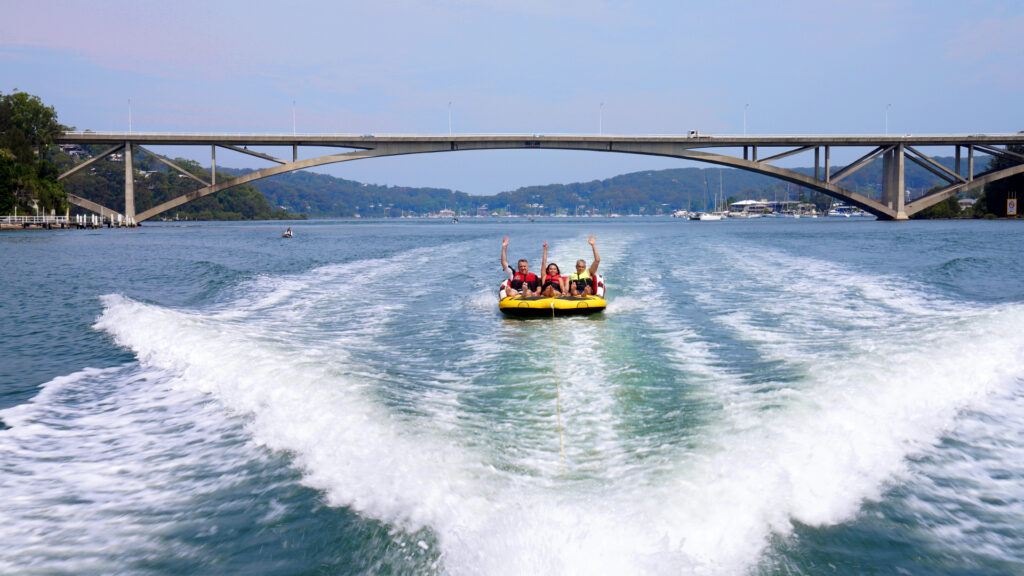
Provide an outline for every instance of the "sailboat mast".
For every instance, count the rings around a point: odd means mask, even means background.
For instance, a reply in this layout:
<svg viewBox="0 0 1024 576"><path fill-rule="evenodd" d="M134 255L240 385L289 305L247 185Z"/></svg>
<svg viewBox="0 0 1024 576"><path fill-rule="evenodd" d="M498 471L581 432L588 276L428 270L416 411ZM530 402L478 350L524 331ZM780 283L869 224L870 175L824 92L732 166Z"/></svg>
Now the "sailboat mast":
<svg viewBox="0 0 1024 576"><path fill-rule="evenodd" d="M720 178L719 199L719 203L720 203L724 205L724 199L722 185L722 170L721 167L719 171L720 173Z"/></svg>
<svg viewBox="0 0 1024 576"><path fill-rule="evenodd" d="M701 171L703 172L705 188L704 193L704 212L706 213L708 212L707 208L709 197L709 192L706 172L706 168Z"/></svg>

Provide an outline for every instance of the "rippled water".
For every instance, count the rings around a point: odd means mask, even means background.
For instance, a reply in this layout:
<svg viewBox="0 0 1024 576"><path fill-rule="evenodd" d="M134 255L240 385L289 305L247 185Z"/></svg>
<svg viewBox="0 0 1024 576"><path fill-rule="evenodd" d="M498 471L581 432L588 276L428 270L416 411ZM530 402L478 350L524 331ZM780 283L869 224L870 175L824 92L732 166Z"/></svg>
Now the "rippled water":
<svg viewBox="0 0 1024 576"><path fill-rule="evenodd" d="M1024 230L1015 222L908 222L775 220L705 223L650 218L617 220L312 222L293 227L297 237L283 241L276 223L153 225L134 230L22 232L0 234L4 321L0 326L0 573L663 574L1014 574L1024 570L1024 267L1019 256ZM576 258L590 259L587 235L596 234L609 287L607 312L591 317L525 320L502 318L495 299L501 236L511 236L510 259L525 257L539 270L540 243L549 241L551 259L567 270Z"/></svg>

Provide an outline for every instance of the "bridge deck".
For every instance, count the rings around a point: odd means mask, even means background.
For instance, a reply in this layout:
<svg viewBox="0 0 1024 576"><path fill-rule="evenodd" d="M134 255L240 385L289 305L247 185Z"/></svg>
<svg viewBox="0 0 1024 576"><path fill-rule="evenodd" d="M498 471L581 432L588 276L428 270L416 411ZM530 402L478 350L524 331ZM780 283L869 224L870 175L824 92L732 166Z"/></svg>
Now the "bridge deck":
<svg viewBox="0 0 1024 576"><path fill-rule="evenodd" d="M154 145L218 145L225 144L249 146L332 146L352 148L364 148L383 143L509 143L533 142L557 144L584 143L591 146L601 143L667 143L691 146L696 148L757 146L762 147L813 146L887 146L901 144L916 146L1024 144L1024 133L992 134L854 135L701 135L692 137L685 135L599 135L567 134L460 134L456 135L338 134L251 134L103 132L70 132L55 138L58 144L112 144L132 142Z"/></svg>

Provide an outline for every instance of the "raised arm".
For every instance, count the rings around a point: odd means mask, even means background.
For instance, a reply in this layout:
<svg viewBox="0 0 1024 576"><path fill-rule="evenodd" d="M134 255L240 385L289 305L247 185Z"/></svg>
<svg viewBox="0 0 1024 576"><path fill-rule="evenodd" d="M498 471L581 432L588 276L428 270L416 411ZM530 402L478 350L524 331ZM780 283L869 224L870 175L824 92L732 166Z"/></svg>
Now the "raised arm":
<svg viewBox="0 0 1024 576"><path fill-rule="evenodd" d="M509 266L507 260L507 247L509 242L509 238L507 236L502 238L501 257L501 264L503 272L507 270Z"/></svg>
<svg viewBox="0 0 1024 576"><path fill-rule="evenodd" d="M547 260L548 246L547 242L544 242L543 245L542 262L539 275L541 280L541 284L543 287L544 279L547 273Z"/></svg>
<svg viewBox="0 0 1024 576"><path fill-rule="evenodd" d="M598 268L600 262L600 258L596 246L596 236L590 236L587 242L591 245L593 252L593 262L589 269L589 273L593 276L596 272Z"/></svg>

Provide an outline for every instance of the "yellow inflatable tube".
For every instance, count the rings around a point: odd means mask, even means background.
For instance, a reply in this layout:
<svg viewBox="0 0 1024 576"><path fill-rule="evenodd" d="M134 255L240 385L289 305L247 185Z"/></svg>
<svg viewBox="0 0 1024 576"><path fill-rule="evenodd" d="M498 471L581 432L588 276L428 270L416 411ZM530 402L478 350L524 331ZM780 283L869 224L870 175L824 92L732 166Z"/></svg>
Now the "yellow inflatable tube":
<svg viewBox="0 0 1024 576"><path fill-rule="evenodd" d="M529 297L514 296L502 298L499 302L499 310L506 315L520 317L543 317L577 315L591 314L601 312L605 309L606 305L604 298L593 296L580 297L564 296L551 298L543 297Z"/></svg>

